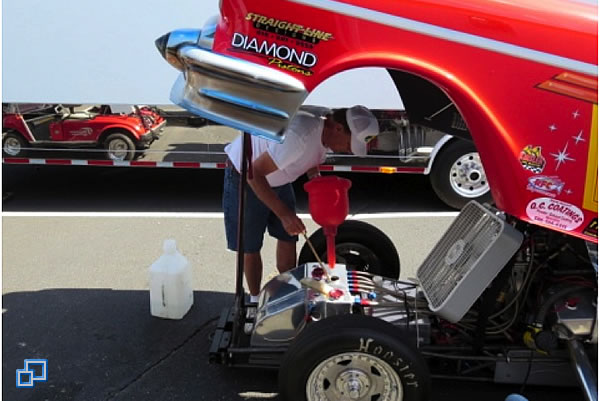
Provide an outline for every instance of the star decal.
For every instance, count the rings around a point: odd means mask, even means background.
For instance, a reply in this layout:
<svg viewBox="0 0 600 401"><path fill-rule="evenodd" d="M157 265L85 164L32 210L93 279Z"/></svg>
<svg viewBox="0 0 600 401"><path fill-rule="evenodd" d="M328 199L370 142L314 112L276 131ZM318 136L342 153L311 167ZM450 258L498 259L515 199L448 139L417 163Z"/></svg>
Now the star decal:
<svg viewBox="0 0 600 401"><path fill-rule="evenodd" d="M570 189L568 189L564 192L568 195L572 194L573 191Z"/></svg>
<svg viewBox="0 0 600 401"><path fill-rule="evenodd" d="M548 127L552 133L553 132L557 129L557 128L555 124L553 124Z"/></svg>
<svg viewBox="0 0 600 401"><path fill-rule="evenodd" d="M579 110L577 110L573 112L572 115L574 119L577 119L579 116L580 115Z"/></svg>
<svg viewBox="0 0 600 401"><path fill-rule="evenodd" d="M567 153L568 143L568 141L562 151L558 151L558 153L550 153L551 156L554 156L555 160L557 163L555 169L555 171L557 171L562 163L566 163L566 161L575 161L575 159L569 157L569 153Z"/></svg>
<svg viewBox="0 0 600 401"><path fill-rule="evenodd" d="M586 142L585 141L582 136L583 132L581 129L577 136L574 136L572 137L575 141L576 144L577 146L580 141Z"/></svg>

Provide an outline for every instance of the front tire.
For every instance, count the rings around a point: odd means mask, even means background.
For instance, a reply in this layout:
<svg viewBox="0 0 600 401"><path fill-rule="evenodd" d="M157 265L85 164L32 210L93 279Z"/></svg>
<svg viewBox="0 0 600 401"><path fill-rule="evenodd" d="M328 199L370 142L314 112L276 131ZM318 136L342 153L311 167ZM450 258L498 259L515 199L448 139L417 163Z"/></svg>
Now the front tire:
<svg viewBox="0 0 600 401"><path fill-rule="evenodd" d="M21 157L25 155L25 150L28 146L27 141L19 134L15 132L8 132L3 136L2 143L2 152L3 156L10 157Z"/></svg>
<svg viewBox="0 0 600 401"><path fill-rule="evenodd" d="M279 376L279 391L285 401L340 400L382 400L415 401L429 400L430 379L426 363L415 347L407 341L411 336L404 337L401 329L376 318L360 315L343 315L330 317L310 324L292 344L283 358Z"/></svg>
<svg viewBox="0 0 600 401"><path fill-rule="evenodd" d="M450 207L460 209L471 200L475 200L481 203L492 201L489 184L478 153L472 142L458 139L453 139L441 149L435 160L430 176L431 185L439 198Z"/></svg>
<svg viewBox="0 0 600 401"><path fill-rule="evenodd" d="M134 159L135 155L135 146L133 142L126 134L120 133L113 133L108 136L105 141L104 145L108 159L116 161L129 161Z"/></svg>
<svg viewBox="0 0 600 401"><path fill-rule="evenodd" d="M387 235L377 228L365 222L354 220L346 220L338 227L336 238L336 261L347 265L347 269L363 271L393 279L398 279L400 275L400 261L398 253L394 245ZM327 261L327 250L326 239L322 227L309 238L321 260ZM298 265L317 261L307 242L301 249L298 260Z"/></svg>

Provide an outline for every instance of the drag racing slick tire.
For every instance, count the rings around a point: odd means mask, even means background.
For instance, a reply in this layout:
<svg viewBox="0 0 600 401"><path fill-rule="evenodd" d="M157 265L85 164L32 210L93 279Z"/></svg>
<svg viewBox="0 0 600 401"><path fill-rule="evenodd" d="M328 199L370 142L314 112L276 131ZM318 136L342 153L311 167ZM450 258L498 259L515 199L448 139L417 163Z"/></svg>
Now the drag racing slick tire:
<svg viewBox="0 0 600 401"><path fill-rule="evenodd" d="M471 200L475 200L481 203L492 201L489 184L478 153L472 142L460 139L452 139L441 149L434 162L430 176L431 185L439 198L445 203L455 209L460 209Z"/></svg>
<svg viewBox="0 0 600 401"><path fill-rule="evenodd" d="M377 318L361 315L338 315L311 323L294 341L283 358L279 374L279 392L285 401L340 400L381 400L414 401L429 400L430 378L426 363L415 347L409 341L415 341L414 336L408 335L401 329Z"/></svg>
<svg viewBox="0 0 600 401"><path fill-rule="evenodd" d="M336 263L346 264L348 269L363 271L393 279L398 279L400 274L400 261L398 253L394 245L387 235L377 228L365 222L354 220L346 220L338 227L336 238ZM326 238L321 227L309 239L322 261L327 261L327 251ZM305 243L300 252L297 265L317 261L309 245Z"/></svg>
<svg viewBox="0 0 600 401"><path fill-rule="evenodd" d="M2 140L2 152L3 156L10 157L21 157L25 155L25 150L28 146L27 142L18 132L9 131L4 134Z"/></svg>
<svg viewBox="0 0 600 401"><path fill-rule="evenodd" d="M123 133L113 133L108 136L104 142L104 147L107 153L107 157L111 160L120 161L129 161L135 159L135 151L136 149L133 141L129 137L129 136Z"/></svg>

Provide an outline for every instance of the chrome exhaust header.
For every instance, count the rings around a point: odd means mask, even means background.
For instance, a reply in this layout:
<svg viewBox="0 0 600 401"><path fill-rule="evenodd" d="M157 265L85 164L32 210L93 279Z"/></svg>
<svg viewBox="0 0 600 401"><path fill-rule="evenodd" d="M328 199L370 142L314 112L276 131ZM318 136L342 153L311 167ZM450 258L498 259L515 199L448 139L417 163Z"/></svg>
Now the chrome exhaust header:
<svg viewBox="0 0 600 401"><path fill-rule="evenodd" d="M182 72L171 90L171 101L193 113L221 124L235 128L254 135L281 142L289 122L305 99L308 93L303 83L297 79L285 73L265 66L212 52L212 47L219 18L213 18L200 30L176 30L158 38L155 43L161 55L174 67Z"/></svg>

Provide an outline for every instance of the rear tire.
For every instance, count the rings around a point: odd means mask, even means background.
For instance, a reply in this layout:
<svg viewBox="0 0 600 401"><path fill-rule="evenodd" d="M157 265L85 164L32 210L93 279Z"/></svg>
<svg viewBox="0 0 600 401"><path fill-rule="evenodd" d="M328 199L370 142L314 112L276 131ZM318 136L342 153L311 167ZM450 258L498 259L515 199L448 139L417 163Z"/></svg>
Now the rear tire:
<svg viewBox="0 0 600 401"><path fill-rule="evenodd" d="M438 197L449 206L456 209L460 209L471 200L475 200L481 203L492 202L489 184L478 153L473 143L465 140L453 139L442 148L436 158L430 176L430 182Z"/></svg>
<svg viewBox="0 0 600 401"><path fill-rule="evenodd" d="M3 135L2 144L2 152L3 156L8 157L20 157L24 156L26 152L25 150L28 146L27 141L19 134L15 132L8 132Z"/></svg>
<svg viewBox="0 0 600 401"><path fill-rule="evenodd" d="M430 379L426 363L415 347L407 341L411 336L404 337L401 329L376 318L360 315L341 315L326 318L310 324L294 341L283 358L279 375L279 391L285 401L310 401L318 399L326 399L330 401L355 399L370 400L424 401L429 399Z"/></svg>
<svg viewBox="0 0 600 401"><path fill-rule="evenodd" d="M126 134L120 133L113 133L108 136L105 141L104 146L106 150L108 159L118 161L129 161L135 159L135 152L136 148L133 142Z"/></svg>
<svg viewBox="0 0 600 401"><path fill-rule="evenodd" d="M365 222L354 220L347 220L338 226L336 240L336 263L345 263L348 269L363 271L393 279L398 279L400 275L400 260L396 248L387 235L377 228ZM327 257L327 251L326 238L321 227L309 239L321 259L326 263ZM298 265L317 261L307 242L301 250L298 260Z"/></svg>

